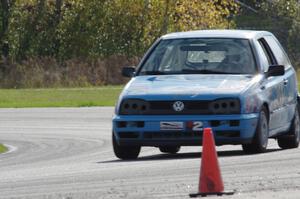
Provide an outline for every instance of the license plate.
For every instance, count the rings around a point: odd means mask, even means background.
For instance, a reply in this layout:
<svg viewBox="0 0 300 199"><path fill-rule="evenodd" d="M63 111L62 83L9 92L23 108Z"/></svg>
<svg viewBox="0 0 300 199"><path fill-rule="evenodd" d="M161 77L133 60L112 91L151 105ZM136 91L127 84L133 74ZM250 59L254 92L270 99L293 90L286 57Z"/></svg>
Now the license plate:
<svg viewBox="0 0 300 199"><path fill-rule="evenodd" d="M184 123L182 122L169 122L165 121L167 122L160 122L160 130L169 130L176 131L180 131L184 129Z"/></svg>

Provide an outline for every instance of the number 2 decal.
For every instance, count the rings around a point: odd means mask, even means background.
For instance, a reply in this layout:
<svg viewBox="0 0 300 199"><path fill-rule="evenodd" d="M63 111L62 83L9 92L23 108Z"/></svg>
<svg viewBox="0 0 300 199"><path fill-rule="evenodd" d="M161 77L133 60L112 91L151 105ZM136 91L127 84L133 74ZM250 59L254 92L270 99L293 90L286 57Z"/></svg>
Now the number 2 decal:
<svg viewBox="0 0 300 199"><path fill-rule="evenodd" d="M192 130L195 131L202 131L203 129L203 123L199 121L195 121L197 122L193 122L193 126Z"/></svg>

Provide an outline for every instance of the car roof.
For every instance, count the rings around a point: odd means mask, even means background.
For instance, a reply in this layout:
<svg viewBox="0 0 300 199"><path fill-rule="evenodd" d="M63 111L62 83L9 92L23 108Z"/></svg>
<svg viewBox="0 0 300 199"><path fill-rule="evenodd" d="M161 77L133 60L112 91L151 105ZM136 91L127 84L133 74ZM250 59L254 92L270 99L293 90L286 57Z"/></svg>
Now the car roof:
<svg viewBox="0 0 300 199"><path fill-rule="evenodd" d="M197 31L178 32L167 34L161 37L163 39L175 39L194 38L233 38L248 39L252 39L260 36L271 35L272 35L272 33L265 31L242 30L241 30L195 30Z"/></svg>

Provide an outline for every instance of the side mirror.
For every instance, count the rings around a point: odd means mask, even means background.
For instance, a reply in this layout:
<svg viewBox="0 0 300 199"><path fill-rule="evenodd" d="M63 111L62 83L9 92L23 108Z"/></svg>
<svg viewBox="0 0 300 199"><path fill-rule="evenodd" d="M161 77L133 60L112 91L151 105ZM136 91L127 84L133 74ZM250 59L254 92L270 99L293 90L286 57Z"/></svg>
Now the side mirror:
<svg viewBox="0 0 300 199"><path fill-rule="evenodd" d="M122 68L122 75L125 77L133 77L135 74L135 68L133 67L126 67Z"/></svg>
<svg viewBox="0 0 300 199"><path fill-rule="evenodd" d="M285 67L282 65L274 65L270 66L267 72L266 71L267 77L276 76L281 76L285 74Z"/></svg>

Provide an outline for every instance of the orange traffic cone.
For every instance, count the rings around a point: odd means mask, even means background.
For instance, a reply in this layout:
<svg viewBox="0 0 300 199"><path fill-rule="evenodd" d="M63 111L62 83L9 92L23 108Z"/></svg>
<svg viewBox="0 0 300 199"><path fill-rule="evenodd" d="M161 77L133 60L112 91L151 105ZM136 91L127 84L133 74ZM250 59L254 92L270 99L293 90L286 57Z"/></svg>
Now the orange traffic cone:
<svg viewBox="0 0 300 199"><path fill-rule="evenodd" d="M224 194L229 195L231 195L235 192L224 192L224 187L218 162L217 155L215 147L215 143L213 135L211 128L205 128L204 131L203 136L203 140L202 147L203 145L201 167L200 171L199 188L198 193L194 194L190 194L190 197L204 196L211 195L219 195L219 196Z"/></svg>

